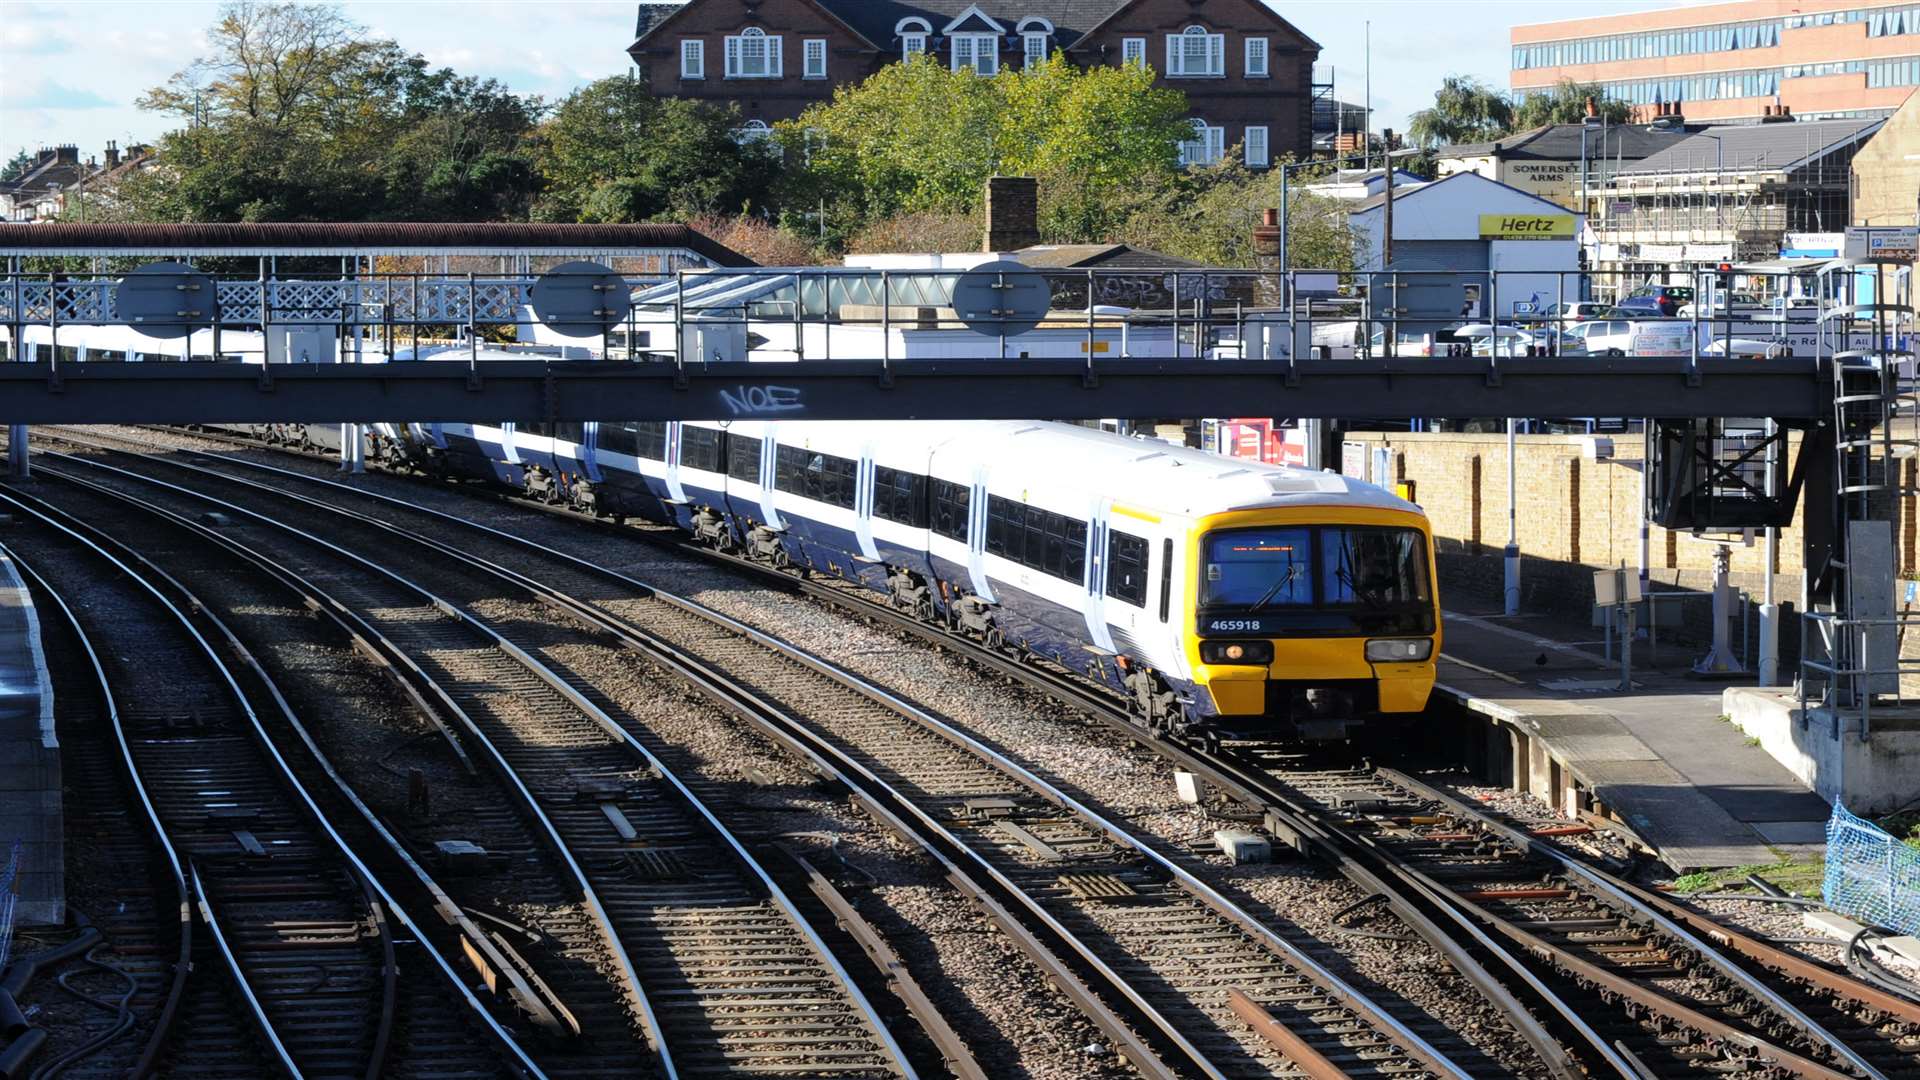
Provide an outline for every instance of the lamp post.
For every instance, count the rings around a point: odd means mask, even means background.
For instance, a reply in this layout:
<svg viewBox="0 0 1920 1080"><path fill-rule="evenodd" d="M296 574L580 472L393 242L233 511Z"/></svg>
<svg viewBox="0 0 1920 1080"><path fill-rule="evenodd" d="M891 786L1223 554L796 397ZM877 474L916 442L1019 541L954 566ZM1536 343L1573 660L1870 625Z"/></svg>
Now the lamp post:
<svg viewBox="0 0 1920 1080"><path fill-rule="evenodd" d="M1582 220L1590 221L1589 171L1588 166L1587 141L1588 133L1597 127L1601 132L1600 158L1604 161L1605 147L1605 117L1589 115L1582 117L1579 213ZM1583 301L1589 299L1589 284L1587 275L1583 273L1580 279L1579 299Z"/></svg>

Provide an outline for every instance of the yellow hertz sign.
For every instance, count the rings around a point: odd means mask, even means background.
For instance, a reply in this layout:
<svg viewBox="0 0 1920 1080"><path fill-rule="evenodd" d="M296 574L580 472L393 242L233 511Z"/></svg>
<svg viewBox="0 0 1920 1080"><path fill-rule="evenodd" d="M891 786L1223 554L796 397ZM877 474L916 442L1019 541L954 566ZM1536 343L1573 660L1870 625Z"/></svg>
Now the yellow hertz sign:
<svg viewBox="0 0 1920 1080"><path fill-rule="evenodd" d="M1572 239L1574 235L1574 215L1479 215L1479 236L1484 240L1535 240Z"/></svg>

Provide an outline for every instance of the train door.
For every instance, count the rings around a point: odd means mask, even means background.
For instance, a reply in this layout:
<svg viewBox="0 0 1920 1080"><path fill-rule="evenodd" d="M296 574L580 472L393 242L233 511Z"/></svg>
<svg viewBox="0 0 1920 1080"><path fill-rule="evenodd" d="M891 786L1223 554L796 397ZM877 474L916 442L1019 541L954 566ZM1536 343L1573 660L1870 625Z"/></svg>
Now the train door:
<svg viewBox="0 0 1920 1080"><path fill-rule="evenodd" d="M777 462L777 434L771 424L759 440L761 445L758 475L759 494L758 499L762 519L768 527L776 531L785 531L787 527L775 505L775 486Z"/></svg>
<svg viewBox="0 0 1920 1080"><path fill-rule="evenodd" d="M580 448L576 458L581 473L597 485L603 481L598 455L599 422L588 422L583 425Z"/></svg>
<svg viewBox="0 0 1920 1080"><path fill-rule="evenodd" d="M968 533L968 571L974 593L987 603L997 603L984 565L987 530L988 500L987 485L988 469L985 465L977 467L970 492L968 510L969 514Z"/></svg>
<svg viewBox="0 0 1920 1080"><path fill-rule="evenodd" d="M880 559L873 535L873 517L875 501L875 479L876 465L871 442L862 445L856 471L855 532L859 558L866 564L878 564Z"/></svg>
<svg viewBox="0 0 1920 1080"><path fill-rule="evenodd" d="M1105 591L1107 564L1106 553L1109 529L1108 516L1111 500L1103 498L1096 500L1088 523L1086 556L1083 567L1083 610L1090 642L1095 647L1111 654L1115 651L1105 611Z"/></svg>
<svg viewBox="0 0 1920 1080"><path fill-rule="evenodd" d="M692 507L682 480L680 468L684 438L684 424L679 421L670 421L667 425L664 468L664 473L670 509L675 522L684 528L691 528Z"/></svg>

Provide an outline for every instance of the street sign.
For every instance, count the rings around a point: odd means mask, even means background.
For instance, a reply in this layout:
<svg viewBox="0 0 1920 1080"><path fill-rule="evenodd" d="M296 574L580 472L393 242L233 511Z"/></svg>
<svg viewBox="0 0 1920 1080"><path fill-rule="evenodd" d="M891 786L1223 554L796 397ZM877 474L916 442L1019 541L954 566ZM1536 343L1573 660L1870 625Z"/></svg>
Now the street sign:
<svg viewBox="0 0 1920 1080"><path fill-rule="evenodd" d="M218 313L217 287L213 278L184 263L164 261L144 265L123 278L114 288L113 297L117 313L131 328L148 337L163 339L175 339L188 336L196 329L212 325Z"/></svg>
<svg viewBox="0 0 1920 1080"><path fill-rule="evenodd" d="M1920 226L1861 226L1847 228L1845 232L1844 258L1875 262L1910 262L1915 260L1920 244Z"/></svg>
<svg viewBox="0 0 1920 1080"><path fill-rule="evenodd" d="M957 318L977 333L988 335L1015 335L1034 329L1051 308L1051 291L1046 277L1017 261L999 260L977 266L959 276L955 281L952 292L952 306Z"/></svg>
<svg viewBox="0 0 1920 1080"><path fill-rule="evenodd" d="M561 264L541 275L529 290L530 303L536 318L559 334L577 337L599 336L624 321L630 310L629 287L621 276L610 268L594 262L581 260Z"/></svg>

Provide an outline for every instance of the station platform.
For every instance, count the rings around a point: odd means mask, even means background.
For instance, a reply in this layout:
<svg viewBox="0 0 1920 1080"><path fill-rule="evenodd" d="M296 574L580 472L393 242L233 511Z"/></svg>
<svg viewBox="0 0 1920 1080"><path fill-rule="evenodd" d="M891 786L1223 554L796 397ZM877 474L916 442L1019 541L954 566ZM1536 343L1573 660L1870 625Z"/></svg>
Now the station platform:
<svg viewBox="0 0 1920 1080"><path fill-rule="evenodd" d="M57 924L65 921L64 833L62 773L53 709L53 690L33 602L5 548L0 546L0 868L4 867L16 841L21 845L15 916L18 923Z"/></svg>
<svg viewBox="0 0 1920 1080"><path fill-rule="evenodd" d="M1457 600L1447 612L1437 695L1494 721L1511 740L1513 786L1545 799L1570 818L1599 804L1677 871L1777 863L1783 856L1816 852L1823 846L1827 802L1724 717L1722 695L1732 680L1694 677L1690 669L1705 648L1661 643L1655 656L1644 639L1634 643L1632 689L1619 690L1619 660L1605 656L1602 630L1547 614L1501 615L1499 605Z"/></svg>

